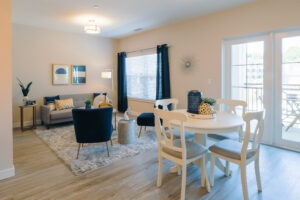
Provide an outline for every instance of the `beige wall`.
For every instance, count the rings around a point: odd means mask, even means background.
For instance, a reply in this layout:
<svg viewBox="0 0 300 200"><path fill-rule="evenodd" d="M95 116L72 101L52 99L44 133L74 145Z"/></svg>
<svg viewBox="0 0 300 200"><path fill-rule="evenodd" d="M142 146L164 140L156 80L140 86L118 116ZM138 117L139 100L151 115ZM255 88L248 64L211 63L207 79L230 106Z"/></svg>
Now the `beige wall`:
<svg viewBox="0 0 300 200"><path fill-rule="evenodd" d="M44 96L50 96L60 94L67 94L103 91L107 89L111 89L111 80L107 79L101 79L100 75L103 70L107 68L113 68L115 60L116 42L114 40L92 35L71 33L58 31L49 30L22 25L14 24L13 29L13 77L12 81L13 85L13 118L14 126L19 126L20 117L18 105L22 104L22 94L16 78L17 77L25 84L33 82L31 89L28 96L32 99L36 99L39 106L42 102ZM87 66L87 84L81 85L52 85L52 64L83 64ZM25 115L25 121L29 123L31 119L31 113L28 109ZM39 108L38 110L38 120L39 118Z"/></svg>
<svg viewBox="0 0 300 200"><path fill-rule="evenodd" d="M11 1L0 1L0 64L0 89L1 93L0 104L0 108L1 112L0 117L0 180L13 176L14 176L15 172L13 162L13 157L12 124L12 95L11 91L12 73L12 65L11 61L12 57L11 52L12 48L11 47Z"/></svg>
<svg viewBox="0 0 300 200"><path fill-rule="evenodd" d="M153 47L159 44L167 43L171 46L169 53L172 97L179 98L179 108L186 108L187 103L187 92L191 89L200 89L206 97L221 97L221 54L222 40L225 38L239 36L245 34L251 34L292 27L300 27L300 0L259 0L254 3L217 13L198 18L181 23L171 25L122 39L119 46L119 51L129 51L146 48ZM183 62L186 57L190 57L194 62L190 70L184 70ZM212 80L211 86L208 83L208 79ZM134 101L129 103L134 106ZM139 102L138 108L142 108Z"/></svg>

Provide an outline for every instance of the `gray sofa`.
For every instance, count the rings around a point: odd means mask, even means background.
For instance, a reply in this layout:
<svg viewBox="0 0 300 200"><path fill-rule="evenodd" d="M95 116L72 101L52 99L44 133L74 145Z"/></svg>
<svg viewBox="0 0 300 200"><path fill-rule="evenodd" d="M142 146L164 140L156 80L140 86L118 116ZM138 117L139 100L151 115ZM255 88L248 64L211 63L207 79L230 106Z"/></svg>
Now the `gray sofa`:
<svg viewBox="0 0 300 200"><path fill-rule="evenodd" d="M50 126L51 125L59 123L67 122L71 122L73 121L72 114L72 108L61 110L53 110L53 107L51 106L51 102L53 105L54 99L65 99L72 98L73 100L74 108L84 107L85 103L84 102L88 99L92 100L93 102L94 97L98 95L107 95L104 93L86 93L84 94L77 94L63 95L59 95L51 97L44 97L44 105L42 105L40 109L41 115L41 120L42 124L49 128Z"/></svg>

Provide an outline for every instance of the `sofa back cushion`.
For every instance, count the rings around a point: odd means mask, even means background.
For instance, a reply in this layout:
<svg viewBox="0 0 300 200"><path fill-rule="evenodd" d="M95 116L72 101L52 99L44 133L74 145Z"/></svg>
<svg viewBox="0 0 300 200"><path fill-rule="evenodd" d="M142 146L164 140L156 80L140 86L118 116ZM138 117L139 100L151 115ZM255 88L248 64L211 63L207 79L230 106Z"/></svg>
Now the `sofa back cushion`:
<svg viewBox="0 0 300 200"><path fill-rule="evenodd" d="M93 93L87 93L83 94L75 94L63 95L59 95L60 97L60 99L65 99L72 98L73 100L74 107L76 108L80 107L84 107L85 105L85 103L84 102L89 99L92 101L93 101Z"/></svg>

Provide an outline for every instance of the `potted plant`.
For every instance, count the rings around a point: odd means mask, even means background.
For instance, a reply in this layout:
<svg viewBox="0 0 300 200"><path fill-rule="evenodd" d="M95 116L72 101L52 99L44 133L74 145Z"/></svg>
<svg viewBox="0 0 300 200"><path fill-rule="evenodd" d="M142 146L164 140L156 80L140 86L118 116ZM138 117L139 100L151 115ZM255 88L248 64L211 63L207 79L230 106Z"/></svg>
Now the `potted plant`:
<svg viewBox="0 0 300 200"><path fill-rule="evenodd" d="M24 105L25 105L29 98L28 99L28 94L30 90L30 86L32 85L32 81L28 83L26 87L24 85L20 80L21 79L17 78L19 86L21 87L21 89L23 96L23 101Z"/></svg>
<svg viewBox="0 0 300 200"><path fill-rule="evenodd" d="M85 108L87 109L91 109L91 103L92 103L90 99L89 99L84 102L85 104Z"/></svg>

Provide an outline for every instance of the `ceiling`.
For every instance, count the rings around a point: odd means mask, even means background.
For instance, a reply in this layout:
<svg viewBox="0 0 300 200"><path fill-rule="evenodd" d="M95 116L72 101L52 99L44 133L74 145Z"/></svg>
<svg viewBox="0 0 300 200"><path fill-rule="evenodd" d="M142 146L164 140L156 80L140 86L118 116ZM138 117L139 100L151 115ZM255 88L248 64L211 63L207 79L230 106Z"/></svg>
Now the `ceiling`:
<svg viewBox="0 0 300 200"><path fill-rule="evenodd" d="M83 26L87 23L89 19L94 19L101 27L101 36L113 38L121 38L129 35L159 27L164 25L178 22L226 9L255 1L256 0L12 0L12 17L13 23L40 27L57 30L80 33L84 33Z"/></svg>

